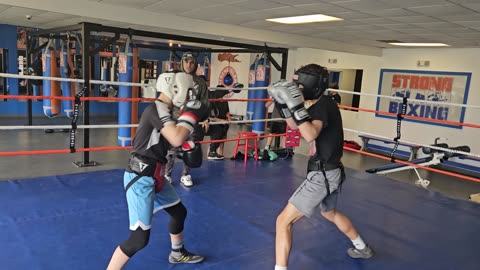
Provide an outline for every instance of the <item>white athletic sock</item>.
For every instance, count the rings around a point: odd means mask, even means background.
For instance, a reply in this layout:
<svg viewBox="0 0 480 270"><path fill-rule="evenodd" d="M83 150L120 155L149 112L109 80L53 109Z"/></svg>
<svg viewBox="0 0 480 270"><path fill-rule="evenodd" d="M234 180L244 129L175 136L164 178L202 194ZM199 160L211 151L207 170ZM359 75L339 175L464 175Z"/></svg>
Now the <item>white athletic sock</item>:
<svg viewBox="0 0 480 270"><path fill-rule="evenodd" d="M275 265L275 269L273 270L287 270L287 267Z"/></svg>
<svg viewBox="0 0 480 270"><path fill-rule="evenodd" d="M175 243L172 242L171 245L172 250L178 250L182 248L183 248L184 243L183 242L182 240L181 242Z"/></svg>
<svg viewBox="0 0 480 270"><path fill-rule="evenodd" d="M351 240L356 249L363 250L366 246L365 242L363 240L360 236L360 234L356 239L352 240Z"/></svg>

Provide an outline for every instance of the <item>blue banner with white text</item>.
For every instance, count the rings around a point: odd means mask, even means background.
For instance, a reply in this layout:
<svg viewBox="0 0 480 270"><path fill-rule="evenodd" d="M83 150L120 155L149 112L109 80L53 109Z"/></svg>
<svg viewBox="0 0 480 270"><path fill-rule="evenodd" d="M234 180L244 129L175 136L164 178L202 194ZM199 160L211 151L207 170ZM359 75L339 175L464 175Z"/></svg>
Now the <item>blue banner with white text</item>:
<svg viewBox="0 0 480 270"><path fill-rule="evenodd" d="M431 119L463 123L465 112L465 107L451 105L454 104L466 104L468 97L471 73L404 70L381 69L380 79L378 95L390 96L408 99L406 115ZM379 97L377 100L377 111L388 112L397 114L402 112L402 100ZM405 121L421 122L425 124L436 125L461 129L462 126L454 125L444 122L433 122L425 120L413 119L404 118ZM396 117L383 115L377 113L376 116L380 117L396 119ZM429 101L427 102L417 102L419 101Z"/></svg>

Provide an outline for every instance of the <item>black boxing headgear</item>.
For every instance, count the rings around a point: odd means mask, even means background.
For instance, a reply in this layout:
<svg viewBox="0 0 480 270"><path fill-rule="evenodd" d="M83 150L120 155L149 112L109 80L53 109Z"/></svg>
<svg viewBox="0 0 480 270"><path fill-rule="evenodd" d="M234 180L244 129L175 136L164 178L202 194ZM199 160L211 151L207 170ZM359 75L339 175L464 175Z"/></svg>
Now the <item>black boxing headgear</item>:
<svg viewBox="0 0 480 270"><path fill-rule="evenodd" d="M328 87L329 75L327 69L318 65L314 64L309 65L305 66L296 71L293 80L297 85L303 85L302 92L306 100L311 100L318 99L325 91Z"/></svg>
<svg viewBox="0 0 480 270"><path fill-rule="evenodd" d="M185 60L193 60L195 62L195 66L191 74L195 74L197 70L198 64L196 57L192 52L184 52L181 59L180 68L181 71L185 72L184 67L183 65Z"/></svg>

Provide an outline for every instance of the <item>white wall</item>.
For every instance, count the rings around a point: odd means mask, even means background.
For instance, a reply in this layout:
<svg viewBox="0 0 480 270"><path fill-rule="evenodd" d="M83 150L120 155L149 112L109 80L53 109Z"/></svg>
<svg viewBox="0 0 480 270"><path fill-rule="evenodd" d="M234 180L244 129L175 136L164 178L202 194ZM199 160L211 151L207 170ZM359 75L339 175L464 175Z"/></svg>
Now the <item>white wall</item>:
<svg viewBox="0 0 480 270"><path fill-rule="evenodd" d="M339 89L351 91L354 91L356 72L356 70L352 69L345 69L341 70L338 71L340 71L339 84ZM349 94L342 93L338 93L341 97L341 103L342 105L351 106L352 104L353 95Z"/></svg>
<svg viewBox="0 0 480 270"><path fill-rule="evenodd" d="M234 58L241 62L235 62L219 61L218 58L219 53L212 53L211 70L210 86L213 87L217 86L221 81L220 75L223 69L230 65L234 69L237 76L236 82L241 83L248 87L248 75L250 63L250 54L246 53L242 53L238 54L233 52L233 55L238 55ZM231 114L245 116L246 108L246 102L229 102L229 107ZM229 98L238 98L242 99L247 98L247 91L241 91L240 93L229 96Z"/></svg>
<svg viewBox="0 0 480 270"><path fill-rule="evenodd" d="M380 68L398 69L440 71L465 72L471 72L472 76L467 104L480 106L480 81L478 77L480 70L478 63L478 55L480 55L480 49L385 49L382 57L361 55L313 49L303 48L296 50L295 57L289 57L296 67L310 63L316 63L331 69L363 69L362 93L378 94ZM480 153L480 143L476 140L480 135L480 129L470 128L456 129L403 121L402 126L402 139L423 144L431 144L436 137L447 137L449 145L454 146L465 144L469 145L474 153ZM396 120L375 117L374 113L342 111L344 127L370 133L396 138ZM469 123L480 124L480 109L467 109L464 122ZM360 108L376 109L376 101L375 97L361 96ZM417 60L430 60L430 68L417 68ZM354 139L360 142L355 134L345 132L346 139ZM337 64L328 64L328 58L337 58Z"/></svg>

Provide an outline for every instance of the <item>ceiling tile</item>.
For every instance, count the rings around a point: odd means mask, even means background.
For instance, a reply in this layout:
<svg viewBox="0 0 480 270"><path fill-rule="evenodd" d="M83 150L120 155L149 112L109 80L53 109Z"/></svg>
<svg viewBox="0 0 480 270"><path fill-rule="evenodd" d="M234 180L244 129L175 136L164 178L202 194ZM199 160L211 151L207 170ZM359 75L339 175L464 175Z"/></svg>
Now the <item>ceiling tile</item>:
<svg viewBox="0 0 480 270"><path fill-rule="evenodd" d="M407 16L405 17L391 17L390 19L395 21L407 23L418 23L437 22L441 22L441 20L434 18L426 16Z"/></svg>
<svg viewBox="0 0 480 270"><path fill-rule="evenodd" d="M61 26L65 26L77 24L81 22L90 22L88 18L77 16L64 20L59 20L51 23L43 24L42 27L47 29Z"/></svg>
<svg viewBox="0 0 480 270"><path fill-rule="evenodd" d="M454 22L458 25L462 25L463 26L472 28L476 28L480 27L480 21L466 21L464 22Z"/></svg>
<svg viewBox="0 0 480 270"><path fill-rule="evenodd" d="M451 2L459 4L465 4L478 3L478 0L448 0Z"/></svg>
<svg viewBox="0 0 480 270"><path fill-rule="evenodd" d="M401 33L397 31L389 29L384 29L386 30L380 30L364 31L370 34L373 34L383 38L388 37L386 38L393 39L397 37L399 38L401 36L407 36L403 33Z"/></svg>
<svg viewBox="0 0 480 270"><path fill-rule="evenodd" d="M416 25L423 28L433 29L444 28L459 28L460 26L456 24L445 22L433 22L431 23L413 23L411 24Z"/></svg>
<svg viewBox="0 0 480 270"><path fill-rule="evenodd" d="M264 20L268 18L269 18L268 14L260 13L244 13L244 14L236 16L226 15L221 17L213 18L210 20L221 23L237 25L239 24L246 23L259 20Z"/></svg>
<svg viewBox="0 0 480 270"><path fill-rule="evenodd" d="M369 31L380 30L384 30L386 29L378 26L372 25L352 25L350 26L346 26L344 27L350 29L355 29L363 31Z"/></svg>
<svg viewBox="0 0 480 270"><path fill-rule="evenodd" d="M327 39L338 36L338 33L332 32L318 32L310 35L313 37L317 37L320 38Z"/></svg>
<svg viewBox="0 0 480 270"><path fill-rule="evenodd" d="M209 0L218 4L229 4L237 2L241 2L246 1L248 0Z"/></svg>
<svg viewBox="0 0 480 270"><path fill-rule="evenodd" d="M450 34L450 36L454 36L460 38L470 40L479 40L480 42L480 27L478 33L454 33Z"/></svg>
<svg viewBox="0 0 480 270"><path fill-rule="evenodd" d="M261 0L246 0L248 1L243 1L231 3L230 5L238 7L241 7L251 9L260 10L278 8L283 7L287 7L288 5L273 2Z"/></svg>
<svg viewBox="0 0 480 270"><path fill-rule="evenodd" d="M332 4L337 5L350 10L361 11L362 11L382 10L396 8L393 5L378 1L379 0L360 0L356 1L337 1Z"/></svg>
<svg viewBox="0 0 480 270"><path fill-rule="evenodd" d="M412 35L419 34L425 34L432 33L432 30L430 29L420 28L416 28L414 29L397 29L397 31L403 33Z"/></svg>
<svg viewBox="0 0 480 270"><path fill-rule="evenodd" d="M372 40L358 40L355 42L361 45L372 46L382 48L387 48L392 46L388 44L383 42L380 42Z"/></svg>
<svg viewBox="0 0 480 270"><path fill-rule="evenodd" d="M263 19L280 17L291 16L306 15L311 13L305 10L289 7L280 7L282 8L277 8L261 10L251 11L252 12L239 13L238 15L244 16L246 15L250 16L254 16L259 19Z"/></svg>
<svg viewBox="0 0 480 270"><path fill-rule="evenodd" d="M350 12L331 13L330 15L334 16L339 18L352 20L355 19L359 19L372 18L373 16L369 14L366 14L361 12L353 11L348 11Z"/></svg>
<svg viewBox="0 0 480 270"><path fill-rule="evenodd" d="M479 46L480 44L480 42L477 40L470 40L458 38L456 39L447 40L446 44L457 47L463 47L467 48L468 47L472 47Z"/></svg>
<svg viewBox="0 0 480 270"><path fill-rule="evenodd" d="M363 35L366 35L370 33L362 31L357 30L347 29L340 29L340 31L334 32L341 35L347 35L351 36L360 37Z"/></svg>
<svg viewBox="0 0 480 270"><path fill-rule="evenodd" d="M359 39L358 38L358 37L351 36L337 35L330 38L332 40L344 42L354 42Z"/></svg>
<svg viewBox="0 0 480 270"><path fill-rule="evenodd" d="M452 4L448 4L446 5L431 6L423 7L417 7L409 8L407 9L421 14L423 14L429 16L444 16L451 15L467 15L475 12L469 9L458 5Z"/></svg>
<svg viewBox="0 0 480 270"><path fill-rule="evenodd" d="M320 1L318 0L269 0L269 1L283 4L288 5L299 5L308 4L317 3Z"/></svg>
<svg viewBox="0 0 480 270"><path fill-rule="evenodd" d="M478 33L480 32L474 29L466 28L438 28L440 29L435 29L436 32L448 34L455 33Z"/></svg>
<svg viewBox="0 0 480 270"><path fill-rule="evenodd" d="M78 17L73 15L60 13L50 12L46 12L41 14L33 16L32 15L31 21L36 22L34 23L42 24L53 23L57 21L61 21L70 19Z"/></svg>
<svg viewBox="0 0 480 270"><path fill-rule="evenodd" d="M442 17L444 20L452 22L461 22L476 21L480 21L480 13L471 13L473 14L461 15L443 16Z"/></svg>
<svg viewBox="0 0 480 270"><path fill-rule="evenodd" d="M159 2L145 7L144 9L149 11L161 13L178 14L201 8L213 5L211 1L203 0L197 0L193 1L187 0L164 0Z"/></svg>
<svg viewBox="0 0 480 270"><path fill-rule="evenodd" d="M446 38L448 38L448 35L442 34L435 34L431 33L429 34L419 34L415 35L424 38L426 40L434 42L440 42Z"/></svg>
<svg viewBox="0 0 480 270"><path fill-rule="evenodd" d="M366 19L354 19L353 21L361 22L367 24L379 24L377 25L386 24L393 24L397 22L386 18L368 18Z"/></svg>
<svg viewBox="0 0 480 270"><path fill-rule="evenodd" d="M380 26L385 28L398 30L411 29L418 29L418 26L410 24L404 23L397 23L395 24L384 24L380 25Z"/></svg>
<svg viewBox="0 0 480 270"><path fill-rule="evenodd" d="M309 4L301 5L297 5L295 2L295 7L300 9L309 11L312 13L318 13L328 15L334 13L346 12L351 11L342 7L330 4L324 3ZM294 3L294 1L291 2Z"/></svg>
<svg viewBox="0 0 480 270"><path fill-rule="evenodd" d="M26 15L36 16L37 15L44 13L46 13L46 11L32 9L17 7L11 7L7 9L6 9L1 12L1 16L4 17L16 17L19 19L24 19Z"/></svg>
<svg viewBox="0 0 480 270"><path fill-rule="evenodd" d="M379 0L379 1L395 6L403 8L417 7L421 7L439 5L451 4L452 3L444 0L400 0L402 1L396 0Z"/></svg>
<svg viewBox="0 0 480 270"><path fill-rule="evenodd" d="M251 21L244 23L240 24L241 26L250 27L256 27L265 28L272 27L278 25L277 23L272 22L264 20L254 20L256 21Z"/></svg>
<svg viewBox="0 0 480 270"><path fill-rule="evenodd" d="M156 0L133 0L135 1L129 0L102 0L101 2L106 4L110 4L114 5L123 6L141 9L151 5L160 1Z"/></svg>
<svg viewBox="0 0 480 270"><path fill-rule="evenodd" d="M12 6L4 5L0 5L0 12L1 12L11 7Z"/></svg>
<svg viewBox="0 0 480 270"><path fill-rule="evenodd" d="M228 5L216 5L214 6L210 6L185 12L178 14L181 16L187 17L208 20L212 20L210 19L215 18L227 16L231 16L238 13L246 12L249 10L244 8Z"/></svg>
<svg viewBox="0 0 480 270"><path fill-rule="evenodd" d="M365 10L361 12L380 17L388 17L386 18L392 17L396 17L415 16L419 14L402 8L392 8L390 9L384 9L378 10L374 9L370 10Z"/></svg>
<svg viewBox="0 0 480 270"><path fill-rule="evenodd" d="M313 28L318 28L331 27L336 28L339 30L343 27L347 26L365 24L363 23L347 20L343 20L341 21L322 22L314 23L312 23L311 26Z"/></svg>
<svg viewBox="0 0 480 270"><path fill-rule="evenodd" d="M480 11L480 2L479 4L477 0L475 3L471 3L463 4L461 5L463 6L470 9L477 11Z"/></svg>

